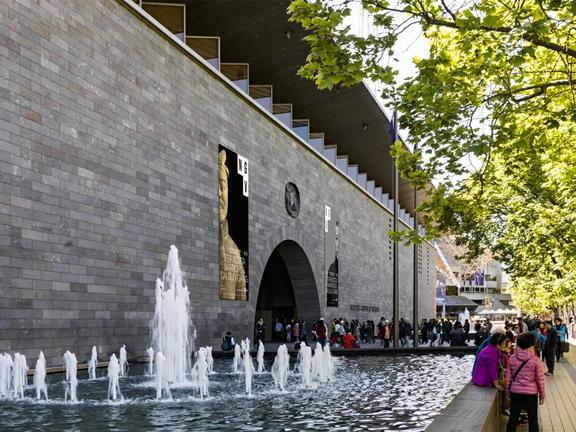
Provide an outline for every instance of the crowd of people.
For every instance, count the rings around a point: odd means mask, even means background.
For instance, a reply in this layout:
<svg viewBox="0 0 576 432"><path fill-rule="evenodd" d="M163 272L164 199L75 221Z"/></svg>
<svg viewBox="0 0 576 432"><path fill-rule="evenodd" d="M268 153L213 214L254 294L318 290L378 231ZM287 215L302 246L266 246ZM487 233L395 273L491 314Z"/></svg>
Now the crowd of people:
<svg viewBox="0 0 576 432"><path fill-rule="evenodd" d="M503 326L493 328L489 321L478 329L476 341L478 347L472 374L472 383L479 386L496 388L504 393L502 412L509 415L506 432L516 431L518 423L527 422L529 431L538 431L538 404L542 404L546 397L544 376L554 376L555 365L569 349L568 339L576 337L576 328L572 317L566 325L560 317L550 321L536 318L524 317L512 322L505 322ZM544 373L543 361L547 365ZM484 339L479 334L487 335Z"/></svg>

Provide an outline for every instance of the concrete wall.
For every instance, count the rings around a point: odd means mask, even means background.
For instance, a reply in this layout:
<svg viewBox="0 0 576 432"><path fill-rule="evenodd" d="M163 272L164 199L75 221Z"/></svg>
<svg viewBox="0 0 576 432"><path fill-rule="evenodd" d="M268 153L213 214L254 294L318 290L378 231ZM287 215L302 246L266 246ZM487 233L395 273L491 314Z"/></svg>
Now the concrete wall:
<svg viewBox="0 0 576 432"><path fill-rule="evenodd" d="M40 2L18 1L4 3L0 23L0 351L21 352L33 359L42 348L50 364L59 363L65 348L75 351L81 363L95 344L102 353L114 351L125 342L131 356L142 354L149 342L149 322L152 317L154 281L162 272L170 244L178 246L187 276L200 343L219 343L223 331L230 328L238 336L251 336L260 278L269 255L279 242L290 238L299 244L311 262L323 315L365 319L391 315L392 303L390 245L386 233L391 215L321 159L267 118L233 90L116 1L53 0ZM250 302L221 301L218 297L218 214L217 151L219 143L250 159ZM323 218L325 202L339 210L341 227L340 309L325 311ZM402 314L410 317L412 260L411 249L401 248ZM284 186L290 180L299 186L302 207L298 219L289 217L284 207ZM432 305L433 294L421 277L421 305ZM350 312L350 305L378 306L379 312ZM428 307L421 316L432 316L434 308Z"/></svg>

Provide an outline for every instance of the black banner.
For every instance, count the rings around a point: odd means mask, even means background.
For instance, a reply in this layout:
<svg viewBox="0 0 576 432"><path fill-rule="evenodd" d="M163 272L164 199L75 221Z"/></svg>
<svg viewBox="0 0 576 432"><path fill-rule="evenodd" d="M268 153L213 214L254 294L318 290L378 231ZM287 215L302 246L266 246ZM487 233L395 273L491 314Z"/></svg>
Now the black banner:
<svg viewBox="0 0 576 432"><path fill-rule="evenodd" d="M325 264L326 274L325 278L326 296L326 305L329 307L338 307L339 285L338 253L339 251L339 223L333 208L325 204Z"/></svg>
<svg viewBox="0 0 576 432"><path fill-rule="evenodd" d="M248 200L249 190L248 173L248 160L223 146L219 146L218 160L219 186L219 214L220 232L219 255L219 298L229 300L248 300Z"/></svg>

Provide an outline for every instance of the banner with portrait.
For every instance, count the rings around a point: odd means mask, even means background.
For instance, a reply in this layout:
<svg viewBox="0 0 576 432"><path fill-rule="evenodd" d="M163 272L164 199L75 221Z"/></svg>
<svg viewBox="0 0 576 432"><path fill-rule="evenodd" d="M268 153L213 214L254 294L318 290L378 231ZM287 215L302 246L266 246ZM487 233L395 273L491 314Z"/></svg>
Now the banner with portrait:
<svg viewBox="0 0 576 432"><path fill-rule="evenodd" d="M331 206L325 205L325 220L324 227L325 235L325 275L326 303L327 307L338 307L339 293L339 265L338 261L339 245L339 224L335 210Z"/></svg>
<svg viewBox="0 0 576 432"><path fill-rule="evenodd" d="M218 151L219 211L219 299L234 300L248 300L248 264L249 260L248 245L248 211L249 189L249 171L248 160L240 155L220 145Z"/></svg>

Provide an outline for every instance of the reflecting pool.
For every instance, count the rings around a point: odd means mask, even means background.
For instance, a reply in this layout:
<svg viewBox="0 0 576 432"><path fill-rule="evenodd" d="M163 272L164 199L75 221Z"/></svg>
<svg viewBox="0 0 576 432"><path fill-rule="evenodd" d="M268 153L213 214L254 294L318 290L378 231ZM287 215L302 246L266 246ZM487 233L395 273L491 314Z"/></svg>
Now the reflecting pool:
<svg viewBox="0 0 576 432"><path fill-rule="evenodd" d="M124 399L116 402L107 401L108 380L104 369L98 369L96 380L88 380L87 371L78 371L78 403L64 402L63 374L48 376L48 401L36 402L35 391L31 386L26 388L25 399L20 401L0 400L0 431L148 431L152 430L177 431L422 431L462 388L469 380L473 357L428 356L335 358L335 371L333 380L314 389L303 388L301 376L291 370L285 392L276 390L270 373L271 363L266 364L266 373L254 375L251 397L245 395L243 374L232 374L232 359L215 359L214 373L209 376L209 398L205 400L197 399L190 387L172 389L172 400L157 401L153 378L146 376L147 365L131 365L127 378L120 378L120 389Z"/></svg>

